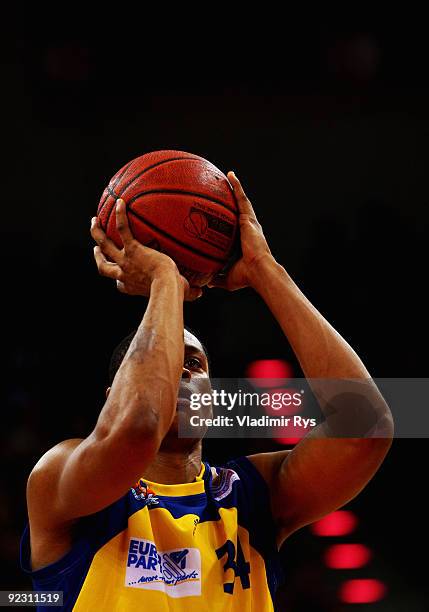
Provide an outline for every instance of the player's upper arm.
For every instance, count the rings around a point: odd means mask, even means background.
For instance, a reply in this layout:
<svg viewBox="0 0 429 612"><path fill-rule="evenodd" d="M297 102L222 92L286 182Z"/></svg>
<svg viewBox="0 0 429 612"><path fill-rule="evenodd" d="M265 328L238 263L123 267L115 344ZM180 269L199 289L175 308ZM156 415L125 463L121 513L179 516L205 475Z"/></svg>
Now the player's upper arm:
<svg viewBox="0 0 429 612"><path fill-rule="evenodd" d="M154 457L158 448L158 441L154 438L138 436L126 431L104 432L97 428L85 439L77 439L64 441L47 452L39 461L33 469L28 480L27 491L27 499L30 517L38 516L42 523L45 516L48 524L59 526L80 517L94 513L109 505L118 499L140 478L145 467Z"/></svg>
<svg viewBox="0 0 429 612"><path fill-rule="evenodd" d="M360 492L376 472L383 460L391 444L391 439L334 439L330 438L316 439L304 438L292 451L284 451L254 455L249 457L265 479L270 489L273 518L278 524L278 541L279 545L292 533L303 526L313 522L344 505Z"/></svg>

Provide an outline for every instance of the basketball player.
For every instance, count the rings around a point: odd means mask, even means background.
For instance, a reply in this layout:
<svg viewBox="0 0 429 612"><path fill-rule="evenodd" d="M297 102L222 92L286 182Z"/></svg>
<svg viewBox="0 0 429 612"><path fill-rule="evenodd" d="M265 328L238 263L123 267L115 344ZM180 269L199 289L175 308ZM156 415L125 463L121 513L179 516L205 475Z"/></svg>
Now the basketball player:
<svg viewBox="0 0 429 612"><path fill-rule="evenodd" d="M320 424L293 449L238 458L219 468L201 461L201 439L179 439L177 428L178 414L189 409L189 397L198 382L209 377L207 354L197 337L184 329L182 302L198 298L202 289L191 287L168 256L137 243L129 229L124 201L117 201L117 226L125 248L120 250L107 238L94 217L91 233L96 242L95 257L100 274L114 279L120 292L150 297L138 331L122 345L112 362L112 384L93 432L86 438L63 441L45 454L34 467L27 484L29 523L22 540L22 564L38 590L64 591L64 609L82 611L97 610L200 611L270 611L280 576L278 549L290 534L340 507L356 496L376 472L390 447L393 429L390 412L357 354L310 303L272 255L252 207L234 173L228 175L239 204L242 256L223 280L212 283L230 290L249 286L259 293L285 333L308 379L361 379L371 392L378 437L334 437ZM336 405L337 416L352 410L359 421L359 406ZM362 405L363 423L367 412Z"/></svg>

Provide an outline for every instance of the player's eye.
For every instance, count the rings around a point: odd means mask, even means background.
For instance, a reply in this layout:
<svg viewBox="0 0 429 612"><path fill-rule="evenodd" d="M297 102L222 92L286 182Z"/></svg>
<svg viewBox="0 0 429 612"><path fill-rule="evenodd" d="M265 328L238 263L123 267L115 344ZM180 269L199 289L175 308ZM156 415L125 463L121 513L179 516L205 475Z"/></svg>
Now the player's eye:
<svg viewBox="0 0 429 612"><path fill-rule="evenodd" d="M185 360L185 367L186 367L190 369L195 369L202 368L202 364L201 362L198 358L194 357L190 357Z"/></svg>

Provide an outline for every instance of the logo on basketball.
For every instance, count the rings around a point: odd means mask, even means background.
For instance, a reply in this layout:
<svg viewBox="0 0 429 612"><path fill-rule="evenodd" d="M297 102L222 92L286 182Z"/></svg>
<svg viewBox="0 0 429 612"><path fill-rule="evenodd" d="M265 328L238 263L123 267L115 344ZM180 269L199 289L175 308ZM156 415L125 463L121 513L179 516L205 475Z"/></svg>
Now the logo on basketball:
<svg viewBox="0 0 429 612"><path fill-rule="evenodd" d="M185 219L184 223L184 227L185 231L193 237L199 238L205 234L208 228L208 222L206 217L204 213L197 211L193 210Z"/></svg>

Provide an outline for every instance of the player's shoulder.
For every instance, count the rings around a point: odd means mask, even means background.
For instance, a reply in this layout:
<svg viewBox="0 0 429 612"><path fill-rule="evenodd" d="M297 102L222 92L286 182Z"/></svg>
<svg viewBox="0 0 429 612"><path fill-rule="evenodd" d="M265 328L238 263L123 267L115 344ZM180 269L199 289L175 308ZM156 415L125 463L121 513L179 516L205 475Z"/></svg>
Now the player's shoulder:
<svg viewBox="0 0 429 612"><path fill-rule="evenodd" d="M70 455L73 451L84 439L79 438L65 440L57 444L44 453L34 466L30 474L30 478L32 476L38 475L44 472L49 471L66 457Z"/></svg>
<svg viewBox="0 0 429 612"><path fill-rule="evenodd" d="M61 442L44 453L33 468L28 478L27 485L27 506L30 529L31 547L31 565L33 569L47 565L62 557L70 547L71 529L74 522L65 522L60 519L57 510L57 502L56 493L63 469L68 458L76 447L81 443L83 439L70 439Z"/></svg>
<svg viewBox="0 0 429 612"><path fill-rule="evenodd" d="M244 494L262 494L265 488L271 489L275 482L275 474L279 471L281 463L290 451L278 451L280 452L263 453L235 458L228 461L220 467L215 467L215 474L212 480L212 487L216 492L221 491L223 496L224 489L230 492L235 489L237 493L241 491Z"/></svg>
<svg viewBox="0 0 429 612"><path fill-rule="evenodd" d="M247 460L255 467L269 488L275 485L275 481L283 462L288 456L292 450L281 450L283 451L266 452L247 456Z"/></svg>
<svg viewBox="0 0 429 612"><path fill-rule="evenodd" d="M36 496L43 496L44 492L51 491L55 481L58 477L65 462L70 455L74 450L83 440L79 438L75 438L62 441L44 453L32 469L29 475L27 483L27 500L29 501Z"/></svg>

